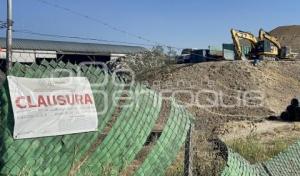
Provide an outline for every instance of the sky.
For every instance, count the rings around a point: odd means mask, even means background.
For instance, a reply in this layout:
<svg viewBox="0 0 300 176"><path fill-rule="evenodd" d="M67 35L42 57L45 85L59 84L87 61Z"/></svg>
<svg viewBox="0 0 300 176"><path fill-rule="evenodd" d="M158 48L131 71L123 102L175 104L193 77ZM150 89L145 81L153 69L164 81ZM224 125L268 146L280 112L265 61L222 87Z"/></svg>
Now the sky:
<svg viewBox="0 0 300 176"><path fill-rule="evenodd" d="M232 43L230 29L233 28L251 32L257 36L260 28L270 31L278 26L300 24L300 0L251 0L246 1L242 0L126 0L44 0L70 9L88 16L99 21L89 19L45 4L38 0L13 0L13 17L15 30L28 30L39 33L73 36L146 44L156 44L158 43L179 48L206 48L209 46L220 46L224 43ZM56 38L17 33L14 33L14 37L19 38L63 40L72 40L65 38ZM0 21L6 20L6 0L0 0ZM117 28L116 31L98 21L107 22L110 26ZM5 36L5 30L1 29L0 34L1 38ZM151 40L151 42L140 38L138 36ZM78 39L74 39L71 41L83 41ZM129 33L119 32L118 30L122 30Z"/></svg>

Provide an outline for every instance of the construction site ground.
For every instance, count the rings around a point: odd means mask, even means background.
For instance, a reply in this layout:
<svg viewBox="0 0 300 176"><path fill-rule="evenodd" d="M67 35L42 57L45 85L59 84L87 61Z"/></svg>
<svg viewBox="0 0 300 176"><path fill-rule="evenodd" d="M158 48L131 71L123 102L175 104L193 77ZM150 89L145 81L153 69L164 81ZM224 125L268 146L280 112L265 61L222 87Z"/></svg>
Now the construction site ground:
<svg viewBox="0 0 300 176"><path fill-rule="evenodd" d="M287 107L292 99L296 97L300 97L300 61L265 61L255 66L249 61L222 61L220 62L210 62L194 64L171 65L143 73L139 76L139 80L147 80L152 88L162 92L165 97L170 96L171 92L175 92L180 90L184 93L173 94L177 100L188 106L189 111L196 117L196 130L207 136L211 136L216 135L225 140L240 138L253 134L261 136L261 140L269 140L286 136L295 137L299 136L300 130L300 122L291 123L280 121L271 121L265 120L271 116L279 116ZM203 89L205 92L209 90L217 93L219 104L216 106L208 107L198 106L208 104L215 99L214 95L203 93ZM246 96L252 106L246 106L237 102L243 102Z"/></svg>
<svg viewBox="0 0 300 176"><path fill-rule="evenodd" d="M160 113L160 117L166 117L170 109L170 102L166 101L172 96L179 102L186 106L189 111L195 118L194 147L196 151L193 157L198 159L198 163L194 163L194 167L200 170L201 175L213 175L208 170L214 171L219 169L207 167L215 167L215 161L212 155L208 156L213 148L209 145L210 141L216 138L221 138L223 141L228 142L238 139L247 139L248 136L253 136L267 144L278 139L294 141L299 140L300 132L300 122L286 122L278 120L272 121L266 119L272 116L279 117L286 109L293 98L300 98L300 60L263 61L254 67L253 61L227 61L207 62L191 64L171 64L161 65L162 59L149 55L147 58L132 58L128 64L136 73L136 82L148 83L149 87L158 91L164 98L162 111ZM271 33L278 37L283 44L290 45L294 48L293 52L299 52L299 46L300 26L293 26L291 27L281 27L274 29ZM145 146L139 155L140 160L134 161L139 165L143 159L150 150L151 146ZM165 123L164 119L160 118L157 122L154 132L163 130ZM0 84L5 79L5 75L0 71ZM183 158L182 151L179 160ZM155 58L155 62L160 64L152 64ZM202 171L207 169L207 173Z"/></svg>

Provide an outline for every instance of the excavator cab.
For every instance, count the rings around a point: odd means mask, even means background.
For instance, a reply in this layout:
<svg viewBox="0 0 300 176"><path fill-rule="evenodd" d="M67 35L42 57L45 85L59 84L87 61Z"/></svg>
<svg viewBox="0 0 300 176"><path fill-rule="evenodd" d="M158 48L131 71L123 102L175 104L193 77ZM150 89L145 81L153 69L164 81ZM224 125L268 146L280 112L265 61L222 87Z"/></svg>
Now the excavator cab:
<svg viewBox="0 0 300 176"><path fill-rule="evenodd" d="M257 56L263 59L266 58L276 59L280 58L281 49L282 49L281 45L277 38L273 36L267 32L262 29L260 29L259 32L259 42L257 43L256 50Z"/></svg>
<svg viewBox="0 0 300 176"><path fill-rule="evenodd" d="M263 57L261 56L266 57L274 58L276 59L279 55L279 49L271 42L267 40L262 40L258 42L256 48L256 53L258 57Z"/></svg>

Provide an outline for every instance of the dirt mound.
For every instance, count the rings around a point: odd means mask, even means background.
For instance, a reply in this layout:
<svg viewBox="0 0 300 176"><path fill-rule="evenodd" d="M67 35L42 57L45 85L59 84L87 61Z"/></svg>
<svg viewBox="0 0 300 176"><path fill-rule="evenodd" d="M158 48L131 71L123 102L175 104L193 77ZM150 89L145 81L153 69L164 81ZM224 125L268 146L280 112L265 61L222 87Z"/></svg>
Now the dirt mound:
<svg viewBox="0 0 300 176"><path fill-rule="evenodd" d="M147 81L151 87L161 93L165 99L173 97L186 106L195 117L195 129L192 144L194 147L194 167L197 168L197 175L215 175L212 173L220 171L217 168L222 165L222 160L216 159L217 153L215 146L212 142L216 137L225 136L242 133L242 131L232 131L233 127L227 125L233 123L233 126L244 124L245 121L250 124L250 129L257 124L263 123L265 118L274 115L278 116L283 112L290 103L291 99L300 96L300 61L283 61L275 62L269 61L262 62L255 67L250 61L235 61L231 62L225 61L221 62L210 62L194 64L180 65L171 65L143 73L139 75L138 81ZM240 128L248 129L247 124Z"/></svg>
<svg viewBox="0 0 300 176"><path fill-rule="evenodd" d="M197 175L214 175L215 171L218 172L222 165L222 160L214 158L219 155L212 141L218 137L222 136L226 138L246 135L254 130L260 130L255 126L269 128L268 123L265 122L265 118L273 115L277 116L281 114L293 98L300 96L300 61L264 61L255 66L249 61L223 61L221 62L210 62L194 64L178 65L171 65L143 73L139 75L138 81L148 81L149 86L161 93L165 99L173 97L186 106L195 117L195 129L192 143L193 147L194 167L197 168ZM267 134L262 130L263 135Z"/></svg>
<svg viewBox="0 0 300 176"><path fill-rule="evenodd" d="M191 65L175 65L162 68L153 72L143 74L142 80L147 80L152 87L161 92L164 97L170 97L171 95L185 105L196 116L199 123L197 123L199 128L208 124L217 124L217 121L246 120L260 120L272 115L278 115L285 110L286 106L290 103L291 99L300 96L300 62L296 61L266 62L262 62L257 66L253 66L251 62L238 61L232 62L227 62L214 62L202 63Z"/></svg>
<svg viewBox="0 0 300 176"><path fill-rule="evenodd" d="M225 124L224 128L228 129L227 130L227 133L221 136L222 140L227 141L228 141L241 138L245 138L251 136L258 136L260 137L262 141L271 141L275 139L276 138L285 138L287 137L295 139L299 138L300 132L300 123L298 122L292 123L288 123L281 121L267 121L256 123L255 123L248 121L245 121L241 122L229 122Z"/></svg>
<svg viewBox="0 0 300 176"><path fill-rule="evenodd" d="M293 52L298 53L300 53L300 25L294 25L292 26L281 26L276 28L270 32L270 33L278 38L282 44L282 45L291 47Z"/></svg>

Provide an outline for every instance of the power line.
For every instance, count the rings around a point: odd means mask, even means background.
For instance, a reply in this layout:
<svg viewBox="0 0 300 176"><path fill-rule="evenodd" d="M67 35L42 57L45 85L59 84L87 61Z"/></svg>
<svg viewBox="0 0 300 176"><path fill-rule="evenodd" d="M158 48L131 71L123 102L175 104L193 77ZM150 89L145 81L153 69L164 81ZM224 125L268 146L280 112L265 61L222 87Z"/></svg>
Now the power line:
<svg viewBox="0 0 300 176"><path fill-rule="evenodd" d="M7 27L7 22L0 20L0 29L3 29Z"/></svg>
<svg viewBox="0 0 300 176"><path fill-rule="evenodd" d="M132 33L114 26L104 21L99 19L82 13L71 9L54 3L46 1L47 0L35 0L39 2L52 7L63 10L69 13L82 17L87 19L98 23L112 30L128 35L138 39L141 40L145 41L149 43L153 43L156 47L158 45L168 47L179 49L183 49L181 48L174 47L155 41L151 40L139 35L135 34Z"/></svg>

